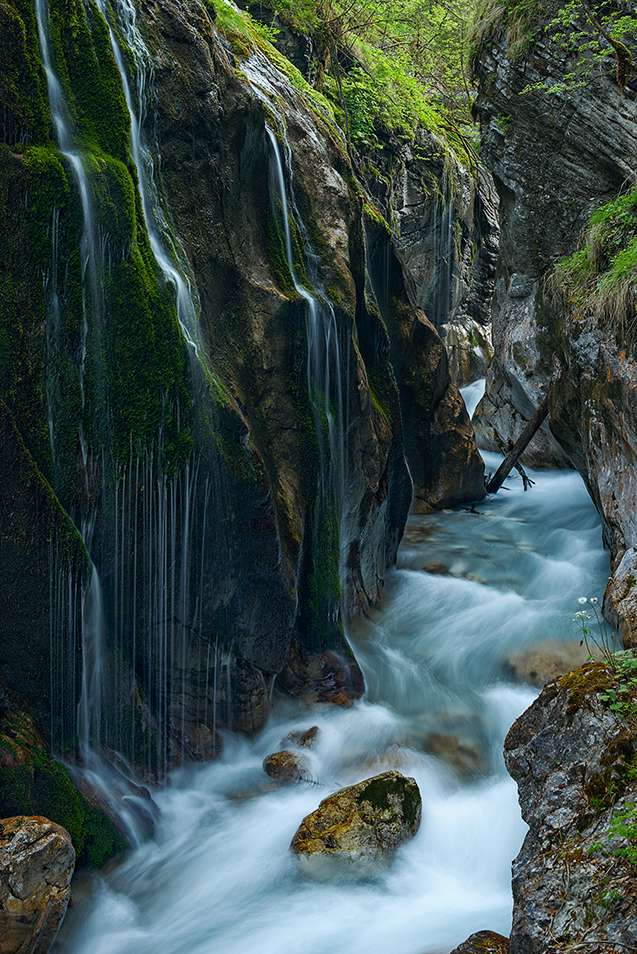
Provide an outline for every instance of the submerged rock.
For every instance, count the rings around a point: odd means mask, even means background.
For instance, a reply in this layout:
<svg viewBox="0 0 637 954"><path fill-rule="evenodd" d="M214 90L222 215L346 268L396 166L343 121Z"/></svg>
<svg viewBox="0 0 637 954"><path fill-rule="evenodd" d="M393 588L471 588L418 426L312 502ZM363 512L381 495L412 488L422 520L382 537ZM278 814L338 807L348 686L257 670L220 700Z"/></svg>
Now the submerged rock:
<svg viewBox="0 0 637 954"><path fill-rule="evenodd" d="M70 836L65 829L40 816L31 817L19 816L0 821L0 954L47 954L65 914L70 896L70 885L75 863L75 855Z"/></svg>
<svg viewBox="0 0 637 954"><path fill-rule="evenodd" d="M451 952L451 954L509 954L510 950L510 944L508 939L494 931L483 930L473 934L463 943Z"/></svg>
<svg viewBox="0 0 637 954"><path fill-rule="evenodd" d="M529 684L541 688L544 684L580 667L588 660L589 654L587 649L576 642L563 640L542 643L523 652L512 654L508 656L506 661L513 677L516 682Z"/></svg>
<svg viewBox="0 0 637 954"><path fill-rule="evenodd" d="M460 740L457 735L437 732L430 732L426 738L425 743L425 751L430 754L439 757L451 767L460 777L469 777L477 775L487 775L489 771L489 764L477 745Z"/></svg>
<svg viewBox="0 0 637 954"><path fill-rule="evenodd" d="M297 855L303 872L320 880L341 872L348 873L368 874L388 859L397 848L416 834L420 825L422 805L420 793L414 779L406 777L395 771L389 771L338 791L322 801L317 810L304 818L291 843L291 851Z"/></svg>
<svg viewBox="0 0 637 954"><path fill-rule="evenodd" d="M267 775L274 779L285 782L310 781L311 777L309 762L300 753L295 753L290 750L285 750L269 755L263 760L263 768Z"/></svg>

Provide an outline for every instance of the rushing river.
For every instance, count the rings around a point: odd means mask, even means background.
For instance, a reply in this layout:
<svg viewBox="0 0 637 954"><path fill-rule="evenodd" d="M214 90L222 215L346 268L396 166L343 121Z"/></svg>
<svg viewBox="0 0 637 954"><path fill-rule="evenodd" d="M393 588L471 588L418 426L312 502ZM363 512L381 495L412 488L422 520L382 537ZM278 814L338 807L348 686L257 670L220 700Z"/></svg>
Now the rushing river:
<svg viewBox="0 0 637 954"><path fill-rule="evenodd" d="M229 739L220 762L182 771L156 798L162 813L157 834L106 876L96 874L80 883L54 950L59 954L423 954L445 954L474 931L487 928L508 934L511 915L510 864L525 836L514 785L505 772L500 749L509 725L533 701L535 690L508 682L506 656L548 639L577 638L572 618L580 595L601 597L610 567L602 549L600 522L579 477L570 471L532 474L538 483L525 494L518 478L472 513L463 510L410 519L396 569L386 576L383 606L349 635L368 687L366 699L351 710L303 707L279 700L267 727L255 740ZM287 847L300 821L328 793L390 767L416 778L423 797L423 823L417 836L398 851L392 866L372 880L313 883L299 876ZM315 783L279 788L266 777L260 764L289 731L319 725L318 746L309 753ZM497 457L487 455L487 468L497 466Z"/></svg>

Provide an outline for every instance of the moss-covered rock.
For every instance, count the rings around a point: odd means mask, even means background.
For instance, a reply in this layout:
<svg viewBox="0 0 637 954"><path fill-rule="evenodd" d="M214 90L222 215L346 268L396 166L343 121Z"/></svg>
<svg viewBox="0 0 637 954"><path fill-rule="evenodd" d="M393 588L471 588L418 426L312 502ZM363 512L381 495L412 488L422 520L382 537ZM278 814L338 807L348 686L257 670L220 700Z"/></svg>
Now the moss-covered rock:
<svg viewBox="0 0 637 954"><path fill-rule="evenodd" d="M392 770L336 792L322 801L318 809L303 820L292 840L291 850L297 856L303 872L320 879L339 872L369 874L379 864L386 863L396 849L416 834L420 824L422 807L420 794L414 779L405 777Z"/></svg>
<svg viewBox="0 0 637 954"><path fill-rule="evenodd" d="M32 717L9 706L0 714L0 816L27 815L42 815L64 828L70 835L79 865L96 867L127 848L126 841L107 816L96 807L92 807L75 788L66 767L48 754L43 740L35 727Z"/></svg>

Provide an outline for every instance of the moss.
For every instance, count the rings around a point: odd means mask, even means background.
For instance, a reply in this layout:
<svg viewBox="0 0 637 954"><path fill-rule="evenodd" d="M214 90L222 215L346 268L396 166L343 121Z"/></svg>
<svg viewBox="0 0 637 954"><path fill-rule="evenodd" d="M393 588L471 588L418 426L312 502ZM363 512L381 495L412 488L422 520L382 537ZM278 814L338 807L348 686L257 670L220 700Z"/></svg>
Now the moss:
<svg viewBox="0 0 637 954"><path fill-rule="evenodd" d="M399 799L402 808L405 821L411 829L417 824L422 802L418 787L400 777L393 777L389 778L381 776L370 780L356 798L359 804L365 802L380 811L394 811L394 803L389 796L394 796Z"/></svg>
<svg viewBox="0 0 637 954"><path fill-rule="evenodd" d="M0 768L0 818L18 815L41 815L62 826L69 832L76 852L78 865L96 867L126 849L126 843L109 818L98 809L89 805L85 798L74 787L67 768L60 762L48 756L30 717L13 712L4 716L0 730L0 752L8 753L11 758L3 760L5 767Z"/></svg>
<svg viewBox="0 0 637 954"><path fill-rule="evenodd" d="M38 143L47 143L49 139L50 118L46 92L46 82L40 61L35 6L27 0L4 0L0 4L0 34L2 38L0 45L0 102L2 106L2 125L4 141L10 145Z"/></svg>
<svg viewBox="0 0 637 954"><path fill-rule="evenodd" d="M88 7L88 21L81 0L52 0L50 7L51 39L56 71L66 96L67 104L78 138L86 149L97 148L123 161L127 158L130 142L130 118L126 104L119 71L112 52L108 27L101 13L93 6Z"/></svg>

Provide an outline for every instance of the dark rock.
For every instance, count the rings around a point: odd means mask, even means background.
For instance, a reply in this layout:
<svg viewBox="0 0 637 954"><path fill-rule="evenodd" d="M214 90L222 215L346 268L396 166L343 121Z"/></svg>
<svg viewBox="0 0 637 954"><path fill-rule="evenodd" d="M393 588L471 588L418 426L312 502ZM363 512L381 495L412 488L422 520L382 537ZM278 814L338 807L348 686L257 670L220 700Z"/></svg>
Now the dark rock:
<svg viewBox="0 0 637 954"><path fill-rule="evenodd" d="M297 642L293 641L287 665L277 679L277 686L289 694L300 699L307 704L326 703L349 707L362 697L364 690L364 680L359 667L353 657L345 658L332 652L310 653Z"/></svg>
<svg viewBox="0 0 637 954"><path fill-rule="evenodd" d="M68 831L41 816L29 817L19 816L0 820L0 954L47 954L66 912L70 896L70 884L75 862L75 854Z"/></svg>
<svg viewBox="0 0 637 954"><path fill-rule="evenodd" d="M342 871L356 872L363 875L368 874L380 863L385 862L398 847L417 833L421 818L421 797L415 781L391 770L341 790L323 800L316 811L304 818L292 841L291 850L297 856L303 872L320 879Z"/></svg>
<svg viewBox="0 0 637 954"><path fill-rule="evenodd" d="M484 930L473 934L463 943L451 952L451 954L510 954L510 947L509 940L495 932Z"/></svg>

